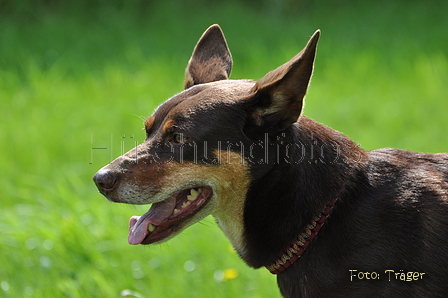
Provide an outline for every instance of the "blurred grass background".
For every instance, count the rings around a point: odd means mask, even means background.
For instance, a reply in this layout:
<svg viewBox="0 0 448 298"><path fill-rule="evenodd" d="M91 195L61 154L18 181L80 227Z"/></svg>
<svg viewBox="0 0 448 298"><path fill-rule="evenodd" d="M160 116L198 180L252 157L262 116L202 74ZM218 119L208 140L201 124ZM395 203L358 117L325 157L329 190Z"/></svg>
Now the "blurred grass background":
<svg viewBox="0 0 448 298"><path fill-rule="evenodd" d="M232 250L229 243L210 218L188 229L184 233L165 244L154 246L131 246L126 243L129 216L143 214L149 208L108 203L97 191L91 179L97 169L144 139L142 119L150 115L157 105L182 89L184 70L195 43L209 25L219 23L223 29L234 58L232 77L258 79L299 52L316 29L322 29L314 76L307 98L305 114L348 135L366 149L393 147L417 151L438 152L448 151L446 132L448 125L448 35L447 1L354 1L342 0L212 1L198 0L190 1L86 0L72 1L40 0L0 1L0 172L2 176L0 180L0 297L279 297L275 279L265 269L255 270L247 267Z"/></svg>

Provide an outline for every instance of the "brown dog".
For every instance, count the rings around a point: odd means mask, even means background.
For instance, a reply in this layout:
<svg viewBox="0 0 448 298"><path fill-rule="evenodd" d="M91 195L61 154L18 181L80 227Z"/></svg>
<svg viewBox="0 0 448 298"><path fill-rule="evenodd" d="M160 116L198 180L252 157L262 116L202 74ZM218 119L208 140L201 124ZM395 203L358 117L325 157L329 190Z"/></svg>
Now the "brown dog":
<svg viewBox="0 0 448 298"><path fill-rule="evenodd" d="M187 68L185 90L166 101L145 121L146 141L95 173L94 180L101 193L111 201L132 204L153 204L148 212L130 220L129 244L147 244L165 241L211 213L243 260L255 269L264 266L277 275L281 293L286 297L448 297L448 154L424 154L392 149L383 149L366 152L344 135L301 115L303 101L312 72L319 31L314 34L304 49L289 61L256 82L249 80L228 80L232 64L231 56L220 27L214 24L205 32L196 46Z"/></svg>

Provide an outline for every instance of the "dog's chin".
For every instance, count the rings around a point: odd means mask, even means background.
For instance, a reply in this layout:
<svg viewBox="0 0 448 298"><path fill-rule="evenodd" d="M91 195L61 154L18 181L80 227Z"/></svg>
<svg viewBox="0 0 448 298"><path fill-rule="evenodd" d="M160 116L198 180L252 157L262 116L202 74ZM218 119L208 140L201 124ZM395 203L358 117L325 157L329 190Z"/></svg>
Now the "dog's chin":
<svg viewBox="0 0 448 298"><path fill-rule="evenodd" d="M213 191L211 187L205 186L190 188L183 190L161 202L152 205L148 212L139 217L135 216L130 219L130 226L128 240L130 244L152 244L164 242L172 238L186 228L211 214L212 210Z"/></svg>

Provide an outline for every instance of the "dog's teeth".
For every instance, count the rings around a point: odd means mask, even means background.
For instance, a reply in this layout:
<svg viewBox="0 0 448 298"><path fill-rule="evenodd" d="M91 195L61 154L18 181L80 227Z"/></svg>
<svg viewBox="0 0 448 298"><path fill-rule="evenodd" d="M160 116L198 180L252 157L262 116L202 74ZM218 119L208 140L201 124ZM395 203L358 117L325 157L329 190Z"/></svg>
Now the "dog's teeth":
<svg viewBox="0 0 448 298"><path fill-rule="evenodd" d="M157 227L152 224L149 224L148 226L148 230L149 232L153 232L156 228Z"/></svg>
<svg viewBox="0 0 448 298"><path fill-rule="evenodd" d="M187 198L188 201L192 201L196 200L197 196L192 195L188 195Z"/></svg>
<svg viewBox="0 0 448 298"><path fill-rule="evenodd" d="M190 205L192 203L189 201L187 201L183 203L181 207L184 208Z"/></svg>
<svg viewBox="0 0 448 298"><path fill-rule="evenodd" d="M173 214L176 214L180 212L180 209L174 209Z"/></svg>
<svg viewBox="0 0 448 298"><path fill-rule="evenodd" d="M187 196L187 200L189 201L193 201L196 200L200 192L195 189L191 189L190 191L190 195Z"/></svg>
<svg viewBox="0 0 448 298"><path fill-rule="evenodd" d="M195 189L191 189L190 192L190 194L196 197L198 197L196 196L200 193Z"/></svg>

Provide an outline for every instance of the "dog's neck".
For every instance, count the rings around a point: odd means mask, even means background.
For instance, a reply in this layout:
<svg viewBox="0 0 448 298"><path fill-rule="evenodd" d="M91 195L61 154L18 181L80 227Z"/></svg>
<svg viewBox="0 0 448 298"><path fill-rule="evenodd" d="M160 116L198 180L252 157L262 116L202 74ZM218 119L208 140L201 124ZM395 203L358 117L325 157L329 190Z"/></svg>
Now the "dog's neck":
<svg viewBox="0 0 448 298"><path fill-rule="evenodd" d="M301 257L305 250L316 236L330 215L333 208L336 203L338 198L335 198L328 203L320 213L313 220L295 240L287 247L284 250L272 264L265 266L272 274L277 274L285 270Z"/></svg>
<svg viewBox="0 0 448 298"><path fill-rule="evenodd" d="M253 182L247 194L244 209L244 254L240 254L247 264L255 268L270 265L277 260L279 255L295 241L300 233L306 228L328 203L339 196L344 190L346 185L366 160L366 152L345 136L302 115L298 122L289 131L285 132L285 143L294 144L288 147L288 152L278 158L281 162L273 166L268 173Z"/></svg>

